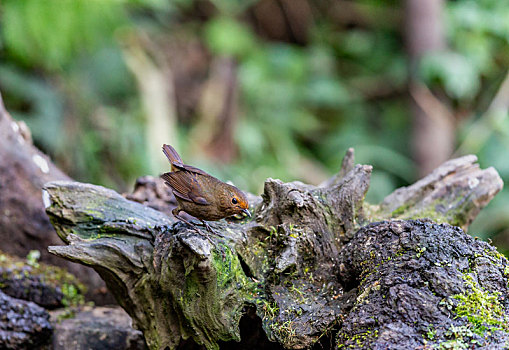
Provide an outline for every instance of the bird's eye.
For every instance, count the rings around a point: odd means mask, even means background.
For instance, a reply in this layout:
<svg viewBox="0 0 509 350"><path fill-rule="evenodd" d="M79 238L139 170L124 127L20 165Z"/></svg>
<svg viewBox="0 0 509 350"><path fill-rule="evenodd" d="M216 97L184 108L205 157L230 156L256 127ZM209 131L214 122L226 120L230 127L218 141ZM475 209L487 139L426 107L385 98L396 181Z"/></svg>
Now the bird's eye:
<svg viewBox="0 0 509 350"><path fill-rule="evenodd" d="M232 198L231 202L233 203L231 204L237 204L238 202L239 201L235 198Z"/></svg>

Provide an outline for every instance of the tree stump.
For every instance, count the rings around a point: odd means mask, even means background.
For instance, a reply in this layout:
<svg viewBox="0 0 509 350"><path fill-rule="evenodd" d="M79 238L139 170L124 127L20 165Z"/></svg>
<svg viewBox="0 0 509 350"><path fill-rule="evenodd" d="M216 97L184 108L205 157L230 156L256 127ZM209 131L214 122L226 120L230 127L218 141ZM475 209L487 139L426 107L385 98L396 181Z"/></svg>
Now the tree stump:
<svg viewBox="0 0 509 350"><path fill-rule="evenodd" d="M507 339L507 327L503 325L507 315L507 261L486 243L475 241L458 228L430 222L452 223L465 229L478 213L502 187L502 182L494 168L480 170L473 155L449 161L412 186L396 190L379 205L363 203L369 184L371 166L353 164L353 150L349 150L338 174L320 186L268 179L261 197L249 196L253 218L209 223L225 237L197 233L185 224L149 206L161 207L161 190L156 179L151 187L144 181L145 189L159 193L136 194L135 198L143 204L128 200L111 190L98 186L73 182L53 182L46 184L43 196L50 220L66 245L49 247L51 253L94 268L102 277L120 304L133 319L134 326L142 331L151 349L192 349L198 345L210 349L300 349L331 346L362 349L366 346L376 348L413 348L462 339L480 344L499 344ZM479 318L473 322L464 314L469 293L479 294L482 302L491 303L493 309L479 311ZM499 338L482 335L484 331Z"/></svg>

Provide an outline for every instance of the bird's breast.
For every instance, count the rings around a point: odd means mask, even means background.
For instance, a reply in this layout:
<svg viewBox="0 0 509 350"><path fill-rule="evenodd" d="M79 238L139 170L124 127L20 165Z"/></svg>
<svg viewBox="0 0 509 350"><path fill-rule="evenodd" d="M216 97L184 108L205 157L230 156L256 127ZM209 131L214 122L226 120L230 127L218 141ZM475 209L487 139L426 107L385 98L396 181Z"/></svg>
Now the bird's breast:
<svg viewBox="0 0 509 350"><path fill-rule="evenodd" d="M199 219L209 221L214 221L219 220L227 216L219 210L217 206L213 204L204 205L191 202L180 199L177 200L181 209L191 215Z"/></svg>

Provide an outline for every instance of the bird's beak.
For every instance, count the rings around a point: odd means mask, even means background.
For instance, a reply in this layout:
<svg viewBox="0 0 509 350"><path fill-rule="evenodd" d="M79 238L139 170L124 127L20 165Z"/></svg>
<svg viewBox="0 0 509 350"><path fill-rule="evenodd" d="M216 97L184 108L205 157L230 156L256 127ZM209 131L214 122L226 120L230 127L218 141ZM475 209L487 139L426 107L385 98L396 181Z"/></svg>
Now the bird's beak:
<svg viewBox="0 0 509 350"><path fill-rule="evenodd" d="M251 218L251 215L248 209L242 209L242 211L247 217Z"/></svg>

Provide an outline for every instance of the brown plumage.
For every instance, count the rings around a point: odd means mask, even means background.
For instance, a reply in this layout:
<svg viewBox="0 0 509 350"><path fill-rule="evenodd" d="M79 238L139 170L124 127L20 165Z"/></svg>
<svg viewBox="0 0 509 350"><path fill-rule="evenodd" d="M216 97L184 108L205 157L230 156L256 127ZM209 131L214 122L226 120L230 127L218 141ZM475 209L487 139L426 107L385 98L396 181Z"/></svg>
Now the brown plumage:
<svg viewBox="0 0 509 350"><path fill-rule="evenodd" d="M162 174L161 177L172 190L179 206L172 211L175 217L189 224L191 224L178 215L183 211L193 216L202 221L207 228L210 229L204 220L211 221L219 220L237 214L244 213L250 216L248 209L248 201L244 193L234 186L227 184L199 169L189 165L185 165L179 155L173 147L165 144L163 147L163 152L171 163L171 172Z"/></svg>

